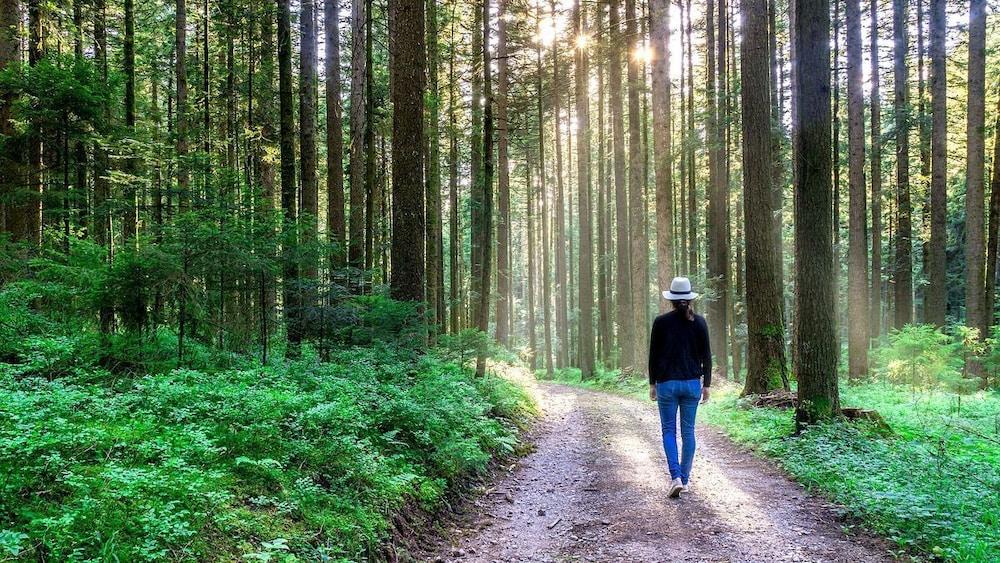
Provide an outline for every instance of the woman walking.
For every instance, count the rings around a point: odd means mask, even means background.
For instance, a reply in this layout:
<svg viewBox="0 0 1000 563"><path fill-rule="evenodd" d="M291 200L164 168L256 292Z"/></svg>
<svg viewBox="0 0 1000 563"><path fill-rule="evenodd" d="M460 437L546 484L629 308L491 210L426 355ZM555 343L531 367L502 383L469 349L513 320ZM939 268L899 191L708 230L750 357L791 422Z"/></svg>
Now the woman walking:
<svg viewBox="0 0 1000 563"><path fill-rule="evenodd" d="M687 492L695 449L695 418L699 401L708 402L711 379L711 352L706 321L703 317L694 313L691 303L699 295L692 291L690 280L685 277L675 277L671 283L670 290L662 292L663 297L672 303L673 309L659 316L654 320L651 331L648 366L650 399L658 403L664 448L671 478L669 497L676 498L683 492ZM676 435L678 410L680 414L682 449L679 457Z"/></svg>

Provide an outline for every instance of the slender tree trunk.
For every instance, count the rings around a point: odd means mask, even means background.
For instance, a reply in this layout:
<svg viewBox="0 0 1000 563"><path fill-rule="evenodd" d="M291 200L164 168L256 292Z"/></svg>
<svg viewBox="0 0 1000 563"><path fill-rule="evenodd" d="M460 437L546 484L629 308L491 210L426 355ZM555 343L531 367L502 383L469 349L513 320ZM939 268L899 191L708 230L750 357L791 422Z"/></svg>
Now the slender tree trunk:
<svg viewBox="0 0 1000 563"><path fill-rule="evenodd" d="M123 42L123 62L125 77L124 107L125 113L125 126L130 135L134 135L136 122L135 109L135 40L134 23L135 17L133 0L124 0L124 16L125 32ZM134 245L138 231L136 187L137 162L135 158L130 157L125 159L124 166L127 177L123 193L124 198L123 239L127 245Z"/></svg>
<svg viewBox="0 0 1000 563"><path fill-rule="evenodd" d="M607 160L608 154L606 138L604 63L598 63L598 149L597 153L598 163L598 207L596 215L597 221L598 291L598 325L599 359L604 366L609 365L611 354L611 340L613 329L611 317L612 306L610 302L612 291L610 285L611 275L610 266L611 258L609 254L611 246L610 230L612 216L608 191ZM598 9L597 29L603 26L602 9Z"/></svg>
<svg viewBox="0 0 1000 563"><path fill-rule="evenodd" d="M480 272L482 276L480 283L481 292L478 297L477 310L477 327L484 333L488 330L489 315L491 267L491 255L492 213L493 207L492 192L493 170L493 102L490 65L490 0L482 0L482 58L483 80L483 163L481 225L481 265ZM485 349L481 348L477 356L476 369L477 376L483 376L485 372Z"/></svg>
<svg viewBox="0 0 1000 563"><path fill-rule="evenodd" d="M774 245L774 198L771 183L773 179L773 145L769 74L767 0L742 0L741 86L743 148L744 220L746 232L746 292L748 343L747 372L743 394L760 394L782 387L787 378L784 344L780 258Z"/></svg>
<svg viewBox="0 0 1000 563"><path fill-rule="evenodd" d="M992 329L995 324L995 315L994 311L996 288L998 253L998 232L1000 232L1000 100L998 100L996 121L994 127L994 143L990 191L988 238L987 247L985 303L984 307L985 313L983 334L988 337L992 337Z"/></svg>
<svg viewBox="0 0 1000 563"><path fill-rule="evenodd" d="M795 143L799 146L795 156L796 208L795 232L798 324L796 334L797 353L798 401L795 420L799 426L830 418L839 412L839 397L836 366L837 359L833 288L830 282L834 274L832 237L831 148L829 0L796 0L793 22L797 62L795 66L797 107Z"/></svg>
<svg viewBox="0 0 1000 563"><path fill-rule="evenodd" d="M542 47L540 41L536 45L536 88L537 122L539 165L539 195L541 206L540 218L542 234L541 273L543 326L544 344L544 360L547 377L553 377L552 326L551 301L550 248L550 219L548 203L549 199L546 180L547 176L545 154L543 77L544 69L542 62ZM536 21L539 35L541 35L541 3L538 2L535 9Z"/></svg>
<svg viewBox="0 0 1000 563"><path fill-rule="evenodd" d="M865 159L864 118L864 107L862 83L862 52L860 0L846 0L846 39L847 61L849 179L849 242L848 317L849 377L856 380L867 375L868 363L869 312L867 300L855 296L865 296L868 287L867 272L867 236L866 232L867 212L867 193L864 172Z"/></svg>
<svg viewBox="0 0 1000 563"><path fill-rule="evenodd" d="M629 56L627 67L627 84L629 147L630 152L628 186L630 260L631 296L632 349L633 369L639 376L646 373L646 364L648 293L647 248L645 232L644 178L645 174L644 161L646 152L642 140L642 118L640 104L640 77L641 63L636 56ZM635 53L638 46L637 14L635 0L625 0L625 15L626 39L629 53Z"/></svg>
<svg viewBox="0 0 1000 563"><path fill-rule="evenodd" d="M426 161L426 264L425 268L427 283L426 291L431 334L434 335L442 331L446 322L444 315L442 237L441 212L441 178L440 155L439 114L440 103L439 76L439 54L437 4L438 0L426 0L427 48L427 82L428 86L427 107L427 125L425 132L427 140Z"/></svg>
<svg viewBox="0 0 1000 563"><path fill-rule="evenodd" d="M721 56L724 52L722 45L725 41L722 28L717 41L715 33L716 8L714 0L709 0L706 21L707 84L706 88L707 106L706 133L709 156L709 187L707 227L708 254L707 263L707 289L710 295L707 314L716 372L722 378L728 377L727 313L728 309L728 228L727 213L728 193L723 176L724 141L719 116L720 99L724 92L723 73L718 73L717 68L725 69L721 60L716 68L716 50ZM718 91L715 85L719 80Z"/></svg>
<svg viewBox="0 0 1000 563"><path fill-rule="evenodd" d="M363 138L365 155L364 159L365 229L364 245L365 249L364 268L369 271L375 270L379 261L383 269L387 268L383 255L388 249L383 242L387 222L384 218L383 198L387 195L386 182L376 182L375 105L375 91L373 46L375 39L373 29L374 19L373 0L366 0L365 65L365 129ZM395 39L393 33L393 11L389 9L389 31L390 43ZM393 52L390 48L389 57L390 68L393 61ZM390 73L389 88L392 89L392 73ZM389 281L383 272L382 282Z"/></svg>
<svg viewBox="0 0 1000 563"><path fill-rule="evenodd" d="M609 53L609 71L610 107L614 166L614 177L616 220L616 295L618 334L618 344L620 356L620 365L623 370L632 368L636 362L644 362L645 358L636 358L634 354L633 339L632 306L631 273L629 247L629 218L628 193L625 174L624 126L622 91L622 48L623 40L620 27L620 0L610 0L609 27L610 46Z"/></svg>
<svg viewBox="0 0 1000 563"><path fill-rule="evenodd" d="M882 285L882 196L881 173L882 165L880 78L878 39L878 0L870 0L871 33L870 38L871 89L870 96L871 126L871 157L870 161L872 210L872 249L870 303L871 324L869 338L874 341L880 338L882 329L882 301L881 297Z"/></svg>
<svg viewBox="0 0 1000 563"><path fill-rule="evenodd" d="M511 320L511 312L509 302L511 292L510 251L510 191L508 149L508 142L510 131L507 108L508 84L508 66L506 21L507 5L506 0L499 0L498 5L498 35L497 39L498 95L496 99L497 121L497 171L498 179L496 237L497 296L496 307L496 339L503 346L510 346Z"/></svg>
<svg viewBox="0 0 1000 563"><path fill-rule="evenodd" d="M966 217L966 326L979 330L980 340L985 339L988 328L985 292L984 239L985 141L984 137L985 121L985 96L986 27L985 0L970 0L967 129ZM986 376L979 362L968 362L968 367L973 374Z"/></svg>
<svg viewBox="0 0 1000 563"><path fill-rule="evenodd" d="M595 365L593 309L594 304L593 277L593 241L591 215L592 192L590 149L591 151L589 72L589 57L587 47L584 43L575 50L575 85L578 140L577 145L577 173L579 224L579 333L579 364L582 379L593 378ZM579 0L574 1L574 30L577 37L588 37L589 31L585 12Z"/></svg>
<svg viewBox="0 0 1000 563"><path fill-rule="evenodd" d="M392 142L392 236L390 293L396 300L419 301L424 300L424 250L419 241L425 236L424 213L423 142ZM393 108L393 139L424 139L423 109L426 59L424 50L425 32L424 26L425 10L423 0L393 0L390 4L394 26L390 47L392 51L391 79L391 93Z"/></svg>
<svg viewBox="0 0 1000 563"><path fill-rule="evenodd" d="M912 282L912 246L911 211L909 177L909 86L906 59L908 48L908 41L906 0L893 0L894 64L894 79L895 87L894 104L896 139L896 206L898 215L895 242L894 283L895 327L899 328L912 322L913 299Z"/></svg>
<svg viewBox="0 0 1000 563"><path fill-rule="evenodd" d="M296 227L297 213L296 198L292 66L292 47L289 0L278 0L278 48L279 82L281 204L284 216L283 258L283 304L289 349L287 353L291 355L297 354L297 347L302 338L298 298L298 263L295 257L297 244Z"/></svg>
<svg viewBox="0 0 1000 563"><path fill-rule="evenodd" d="M470 54L469 71L471 75L470 88L471 94L470 109L472 128L470 135L470 195L469 199L470 231L470 252L469 256L470 272L468 315L470 327L478 327L479 316L478 309L481 294L489 289L480 286L482 278L483 251L482 247L483 207L482 163L483 157L483 88L481 63L483 59L482 28L483 27L481 6L473 5L472 50Z"/></svg>
<svg viewBox="0 0 1000 563"><path fill-rule="evenodd" d="M537 368L537 337L535 307L536 268L535 251L536 237L534 216L535 212L534 195L534 189L532 175L533 164L529 150L526 157L525 170L526 202L525 201L527 261L527 310L526 329L528 333L529 358L529 365L533 374Z"/></svg>
<svg viewBox="0 0 1000 563"><path fill-rule="evenodd" d="M561 112L562 80L559 64L558 42L553 41L552 48L553 74L551 96L554 115L556 175L556 186L554 218L555 272L555 328L559 346L556 358L556 365L561 368L569 365L569 349L570 345L568 323L569 304L568 293L567 254L568 239L566 231L565 200L563 169L563 148L561 130ZM555 19L555 1L549 3Z"/></svg>
<svg viewBox="0 0 1000 563"><path fill-rule="evenodd" d="M945 248L947 235L946 231L947 129L946 54L945 50L946 0L930 0L931 34L931 86L932 108L931 157L931 235L928 270L930 287L934 289L927 292L925 304L925 321L940 326L944 326L948 293L947 289ZM970 224L970 232L982 234L981 223L978 229ZM980 204L979 213L980 218L983 210ZM967 282L981 282L981 278Z"/></svg>
<svg viewBox="0 0 1000 563"><path fill-rule="evenodd" d="M299 114L300 122L299 133L301 180L300 210L305 227L302 231L302 239L298 242L305 247L305 257L302 272L303 287L300 306L311 307L315 305L315 286L318 275L318 262L313 250L317 242L318 194L316 133L317 57L317 39L315 17L315 0L300 0L300 17Z"/></svg>
<svg viewBox="0 0 1000 563"><path fill-rule="evenodd" d="M366 58L365 54L366 40L366 21L365 0L352 0L351 5L352 47L350 110L350 138L349 177L350 181L348 227L348 247L347 252L349 265L355 268L364 267L365 201L364 183L365 169L364 137L367 124L365 118Z"/></svg>
<svg viewBox="0 0 1000 563"><path fill-rule="evenodd" d="M462 282L460 260L462 244L460 238L458 182L458 127L456 111L458 96L456 89L455 56L457 48L455 33L456 17L454 13L457 2L452 3L450 52L449 57L449 212L449 282L450 332L456 334L463 328L462 315L465 307L461 299L461 288Z"/></svg>
<svg viewBox="0 0 1000 563"><path fill-rule="evenodd" d="M921 212L922 228L918 230L921 250L921 264L924 282L928 280L930 257L930 243L929 238L931 219L931 189L930 185L931 171L931 147L930 124L927 114L925 59L927 52L925 47L926 25L925 0L917 0L916 5L917 53L917 112L916 116L918 127L919 179L917 192L921 201ZM915 283L914 321L919 322L927 322L926 309L926 288L925 283Z"/></svg>
<svg viewBox="0 0 1000 563"><path fill-rule="evenodd" d="M675 273L674 256L673 177L671 106L671 83L669 74L670 60L670 8L668 0L650 0L650 35L652 42L652 97L655 186L657 242L657 279L659 288L668 288ZM657 297L658 308L661 313L666 312L666 301Z"/></svg>
<svg viewBox="0 0 1000 563"><path fill-rule="evenodd" d="M324 0L325 77L326 114L327 172L326 188L327 194L327 242L336 246L330 257L331 270L344 265L346 236L346 226L344 192L343 141L343 126L341 94L340 47L340 33L339 8L337 0Z"/></svg>
<svg viewBox="0 0 1000 563"><path fill-rule="evenodd" d="M694 273L700 271L698 234L699 228L699 218L696 193L696 156L695 147L697 139L694 117L694 88L692 26L691 0L685 0L687 19L685 34L687 39L687 81L688 85L687 100L688 132L687 155L688 165L687 206L689 214L688 224L689 264L689 273Z"/></svg>

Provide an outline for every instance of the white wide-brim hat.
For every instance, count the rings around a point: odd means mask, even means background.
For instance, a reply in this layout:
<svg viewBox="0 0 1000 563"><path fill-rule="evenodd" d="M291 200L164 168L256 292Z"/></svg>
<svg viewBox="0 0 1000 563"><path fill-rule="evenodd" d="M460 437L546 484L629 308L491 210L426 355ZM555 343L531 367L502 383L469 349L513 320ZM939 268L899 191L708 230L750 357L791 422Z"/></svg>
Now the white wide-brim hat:
<svg viewBox="0 0 1000 563"><path fill-rule="evenodd" d="M669 290L662 292L663 297L667 300L673 301L682 300L693 300L700 295L698 293L691 291L692 288L690 280L686 277L675 277L672 281Z"/></svg>

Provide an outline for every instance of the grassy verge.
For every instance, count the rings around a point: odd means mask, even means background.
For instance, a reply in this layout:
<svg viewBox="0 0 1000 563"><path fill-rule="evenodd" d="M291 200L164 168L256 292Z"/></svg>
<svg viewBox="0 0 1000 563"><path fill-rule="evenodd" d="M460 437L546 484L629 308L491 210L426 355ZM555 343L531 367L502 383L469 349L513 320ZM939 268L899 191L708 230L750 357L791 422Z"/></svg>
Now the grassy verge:
<svg viewBox="0 0 1000 563"><path fill-rule="evenodd" d="M722 429L735 441L777 461L793 478L843 505L873 531L885 536L906 552L953 561L1000 561L1000 395L983 392L962 396L941 392L915 393L901 386L879 383L841 386L842 404L878 410L893 431L887 434L865 424L840 422L816 426L795 437L791 410L743 407L736 386L716 386L712 402L699 410L700 419ZM599 373L595 379L580 383L579 373L567 369L556 374L557 381L641 397L646 393L645 381L620 380L612 373Z"/></svg>
<svg viewBox="0 0 1000 563"><path fill-rule="evenodd" d="M522 389L500 377L477 378L467 369L433 355L391 346L352 347L334 354L327 363L308 357L291 363L217 370L174 369L161 373L122 376L93 365L81 365L66 354L66 341L37 338L0 364L0 560L360 560L387 538L392 517L409 505L433 509L453 482L484 469L492 456L513 452L519 427L535 408ZM40 367L61 364L59 373Z"/></svg>

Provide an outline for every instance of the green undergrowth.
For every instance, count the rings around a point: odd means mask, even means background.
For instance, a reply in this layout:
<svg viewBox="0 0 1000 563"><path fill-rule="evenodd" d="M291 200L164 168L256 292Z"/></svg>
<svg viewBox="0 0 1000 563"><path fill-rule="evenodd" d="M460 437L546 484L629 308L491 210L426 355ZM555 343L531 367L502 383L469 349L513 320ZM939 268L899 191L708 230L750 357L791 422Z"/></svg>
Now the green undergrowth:
<svg viewBox="0 0 1000 563"><path fill-rule="evenodd" d="M886 432L867 423L842 421L810 427L796 437L791 409L747 408L739 398L740 387L730 384L713 385L712 401L699 409L699 419L723 430L731 439L771 458L800 483L842 505L867 528L890 539L901 552L921 558L968 562L1000 561L1000 394L983 391L966 395L937 391L915 392L912 387L876 382L855 385L841 384L842 405L877 410L892 430ZM581 381L579 370L569 369L556 371L554 381L646 399L648 389L645 380L602 370L589 380Z"/></svg>
<svg viewBox="0 0 1000 563"><path fill-rule="evenodd" d="M73 339L36 337L22 341L0 364L0 560L357 560L367 558L388 535L393 515L413 507L434 509L455 481L485 469L492 456L513 453L518 429L535 408L523 390L499 376L475 377L469 369L431 353L378 345L342 349L323 362L307 351L299 361L262 366L206 370L178 368L158 373L123 375L86 362L66 352Z"/></svg>
<svg viewBox="0 0 1000 563"><path fill-rule="evenodd" d="M794 426L790 409L744 408L734 387L728 388L701 410L702 419L723 429L733 439L777 460L794 478L843 505L869 528L885 536L909 553L954 561L995 561L1000 559L1000 396L985 391L965 396L942 392L916 393L901 386L882 383L840 386L843 405L877 410L892 430L888 433L868 423L838 422L814 426L793 437Z"/></svg>

